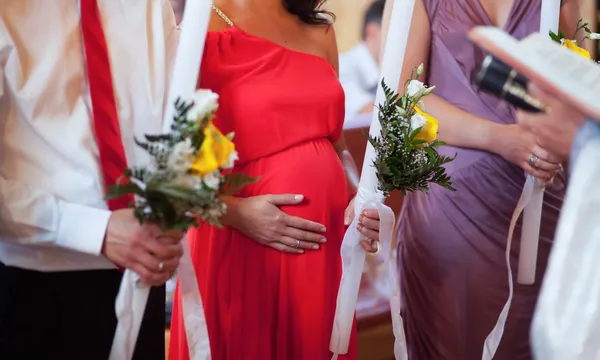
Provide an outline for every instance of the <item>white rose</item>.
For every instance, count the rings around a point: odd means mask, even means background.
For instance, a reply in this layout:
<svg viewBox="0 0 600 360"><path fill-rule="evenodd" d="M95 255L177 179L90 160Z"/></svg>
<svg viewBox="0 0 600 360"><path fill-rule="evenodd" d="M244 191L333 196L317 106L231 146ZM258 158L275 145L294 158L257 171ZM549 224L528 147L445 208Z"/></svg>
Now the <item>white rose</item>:
<svg viewBox="0 0 600 360"><path fill-rule="evenodd" d="M421 95L425 90L426 88L424 84L420 81L416 80L411 80L407 88L408 96L412 97L416 97Z"/></svg>
<svg viewBox="0 0 600 360"><path fill-rule="evenodd" d="M220 172L219 171L215 171L213 172L208 174L204 176L203 181L205 185L211 189L216 190L218 190L220 186L221 176Z"/></svg>
<svg viewBox="0 0 600 360"><path fill-rule="evenodd" d="M189 110L187 115L189 120L195 120L213 113L218 109L218 100L219 96L213 92L209 90L200 89L195 92L193 99L193 106Z"/></svg>
<svg viewBox="0 0 600 360"><path fill-rule="evenodd" d="M600 40L600 34L598 33L590 33L587 37L588 39L593 40Z"/></svg>
<svg viewBox="0 0 600 360"><path fill-rule="evenodd" d="M237 151L234 150L229 156L228 161L223 167L225 169L229 169L233 168L236 161L239 160L239 156L237 152Z"/></svg>
<svg viewBox="0 0 600 360"><path fill-rule="evenodd" d="M427 123L427 121L425 117L420 114L414 114L411 119L410 123L411 127L411 130L414 130L418 128L424 128Z"/></svg>
<svg viewBox="0 0 600 360"><path fill-rule="evenodd" d="M185 172L191 167L194 157L194 149L189 138L174 145L172 150L167 161L168 168L176 172Z"/></svg>

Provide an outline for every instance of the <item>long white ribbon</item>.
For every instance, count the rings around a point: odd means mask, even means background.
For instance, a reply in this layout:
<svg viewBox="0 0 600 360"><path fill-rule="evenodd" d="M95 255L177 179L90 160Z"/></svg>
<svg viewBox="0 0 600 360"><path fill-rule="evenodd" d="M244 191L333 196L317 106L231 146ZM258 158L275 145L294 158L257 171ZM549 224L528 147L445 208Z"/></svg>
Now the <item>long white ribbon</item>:
<svg viewBox="0 0 600 360"><path fill-rule="evenodd" d="M514 286L513 281L512 270L510 262L510 252L515 228L518 220L525 207L530 200L534 189L536 186L534 177L527 177L522 194L519 200L511 220L507 238L507 242L505 254L505 258L508 270L509 296L501 312L496 324L491 332L487 337L484 343L482 358L482 360L492 360L497 350L503 335L505 324L507 320L513 295L513 290Z"/></svg>
<svg viewBox="0 0 600 360"><path fill-rule="evenodd" d="M507 239L506 252L506 262L508 271L509 289L509 296L493 329L484 342L482 360L491 360L496 353L503 335L514 292L514 288L510 258L510 251L516 223L524 209L519 260L519 269L517 277L518 282L525 285L532 285L535 281L535 277L543 201L545 190L542 185L541 181L527 174L521 197L513 214ZM560 0L542 0L541 8L540 33L546 33L551 30L558 34L558 28L560 8Z"/></svg>
<svg viewBox="0 0 600 360"><path fill-rule="evenodd" d="M163 133L169 133L175 110L173 104L177 98L191 99L196 89L211 11L212 0L187 0L185 6L183 20L185 27L181 30L173 72L171 85L169 91L163 124ZM109 360L130 360L133 356L150 289L150 287L140 284L138 275L127 269L124 274L116 301L116 315L118 320ZM210 360L210 348L203 307L194 270L191 261L187 239L182 239L184 254L178 270L182 297L182 309L191 360Z"/></svg>
<svg viewBox="0 0 600 360"><path fill-rule="evenodd" d="M330 346L335 360L339 354L347 354L350 336L352 329L361 278L365 260L365 252L360 246L361 235L356 229L358 215L365 209L367 205L378 210L381 218L380 229L380 234L384 249L390 250L385 257L386 266L391 289L390 305L394 329L396 359L401 360L407 359L406 344L403 325L400 315L400 297L395 262L391 257L391 240L393 236L394 219L393 214L383 203L384 198L381 193L376 190L378 182L376 171L373 166L376 154L374 149L369 142L366 148L358 194L355 204L355 219L345 234L341 248L342 264L342 276L338 293L337 304ZM385 79L386 84L393 89L397 89L402 68L414 6L414 0L394 0L383 59L380 79ZM381 137L381 126L376 108L373 115L369 133L373 136ZM376 103L381 105L385 100L385 95L380 85L376 97Z"/></svg>

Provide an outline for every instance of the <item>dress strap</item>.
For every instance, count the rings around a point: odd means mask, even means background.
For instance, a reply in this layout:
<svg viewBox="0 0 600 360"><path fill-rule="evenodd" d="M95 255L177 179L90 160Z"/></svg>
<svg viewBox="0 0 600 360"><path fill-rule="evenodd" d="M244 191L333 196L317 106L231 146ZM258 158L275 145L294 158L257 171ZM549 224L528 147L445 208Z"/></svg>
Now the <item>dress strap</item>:
<svg viewBox="0 0 600 360"><path fill-rule="evenodd" d="M218 15L231 27L235 26L234 25L234 24L227 15L225 15L223 11L216 6L212 4L212 8L216 13Z"/></svg>

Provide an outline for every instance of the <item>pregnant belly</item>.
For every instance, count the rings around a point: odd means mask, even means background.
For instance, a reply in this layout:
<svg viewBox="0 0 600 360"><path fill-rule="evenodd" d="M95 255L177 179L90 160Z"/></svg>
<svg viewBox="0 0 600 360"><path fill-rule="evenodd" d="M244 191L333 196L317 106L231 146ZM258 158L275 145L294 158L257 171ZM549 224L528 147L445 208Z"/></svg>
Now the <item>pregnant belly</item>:
<svg viewBox="0 0 600 360"><path fill-rule="evenodd" d="M348 203L348 193L344 169L330 141L326 139L318 139L313 141L294 146L272 155L250 162L239 168L239 171L255 177L261 177L258 182L244 188L239 195L245 197L270 194L299 194L304 196L304 202L296 206L286 206L282 208L286 213L322 223L326 222L343 220L343 213Z"/></svg>

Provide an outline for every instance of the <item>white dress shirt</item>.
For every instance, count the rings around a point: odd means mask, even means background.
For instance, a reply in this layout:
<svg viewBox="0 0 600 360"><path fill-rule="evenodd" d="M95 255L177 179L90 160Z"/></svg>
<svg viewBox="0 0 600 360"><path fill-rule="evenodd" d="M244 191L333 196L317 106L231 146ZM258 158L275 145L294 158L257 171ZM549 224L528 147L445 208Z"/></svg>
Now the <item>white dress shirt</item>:
<svg viewBox="0 0 600 360"><path fill-rule="evenodd" d="M361 109L375 101L376 92L379 80L379 67L376 61L370 53L365 43L361 43L349 51L340 55L339 68L340 66L340 81L345 92L346 97L345 101L346 107L346 119L356 116Z"/></svg>
<svg viewBox="0 0 600 360"><path fill-rule="evenodd" d="M100 254L110 213L106 208L97 146L93 131L93 121L85 66L78 0L3 0L0 9L0 262L10 266L43 271L55 271L114 268L113 264ZM111 61L112 75L124 147L129 165L142 165L148 161L146 154L135 145L133 139L147 133L160 133L170 69L175 55L178 33L169 0L98 0L99 8Z"/></svg>

